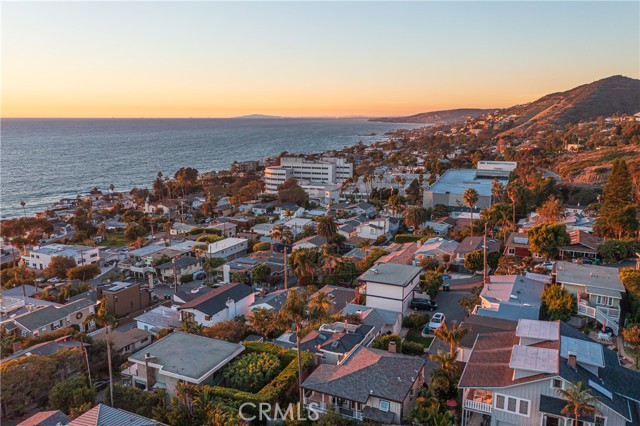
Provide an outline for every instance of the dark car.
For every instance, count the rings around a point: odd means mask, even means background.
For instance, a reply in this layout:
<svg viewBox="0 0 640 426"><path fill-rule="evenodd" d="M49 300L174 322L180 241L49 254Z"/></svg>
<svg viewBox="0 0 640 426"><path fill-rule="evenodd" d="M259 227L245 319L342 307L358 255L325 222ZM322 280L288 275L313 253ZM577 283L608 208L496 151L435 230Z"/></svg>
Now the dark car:
<svg viewBox="0 0 640 426"><path fill-rule="evenodd" d="M437 307L437 303L434 301L427 299L413 299L410 303L410 308L411 308L415 310L428 310L433 311L438 308Z"/></svg>

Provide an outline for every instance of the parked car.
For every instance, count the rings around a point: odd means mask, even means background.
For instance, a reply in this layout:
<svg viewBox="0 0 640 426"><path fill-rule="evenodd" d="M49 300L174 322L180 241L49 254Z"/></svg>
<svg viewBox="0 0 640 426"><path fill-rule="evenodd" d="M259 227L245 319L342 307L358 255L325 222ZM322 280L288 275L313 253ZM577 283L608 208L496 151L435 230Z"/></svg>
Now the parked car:
<svg viewBox="0 0 640 426"><path fill-rule="evenodd" d="M413 299L410 303L410 308L416 310L428 310L433 311L438 308L437 307L437 303L434 301L429 299L415 298L417 299Z"/></svg>
<svg viewBox="0 0 640 426"><path fill-rule="evenodd" d="M63 282L61 281L63 280L58 277L54 277L50 279L46 282L51 283L58 283Z"/></svg>
<svg viewBox="0 0 640 426"><path fill-rule="evenodd" d="M440 312L436 313L436 315L435 313L428 324L429 330L433 331L439 329L445 323L446 319L444 314Z"/></svg>
<svg viewBox="0 0 640 426"><path fill-rule="evenodd" d="M548 270L552 271L555 264L555 262L544 262L540 265L543 267Z"/></svg>
<svg viewBox="0 0 640 426"><path fill-rule="evenodd" d="M206 278L206 274L204 271L201 271L193 273L193 280L202 280Z"/></svg>

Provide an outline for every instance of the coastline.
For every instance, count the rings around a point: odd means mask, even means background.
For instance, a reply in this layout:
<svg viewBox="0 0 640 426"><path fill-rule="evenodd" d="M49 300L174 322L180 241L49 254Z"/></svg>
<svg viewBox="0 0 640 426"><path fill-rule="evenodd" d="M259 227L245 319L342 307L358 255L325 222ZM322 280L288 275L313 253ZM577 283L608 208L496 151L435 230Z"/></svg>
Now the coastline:
<svg viewBox="0 0 640 426"><path fill-rule="evenodd" d="M230 170L234 162L253 161L262 161L276 157L283 152L296 155L326 155L332 153L339 153L346 149L350 149L361 143L369 146L380 143L385 143L399 134L428 126L408 122L406 127L397 123L383 123L388 125L393 124L393 128L384 132L379 133L365 130L354 135L345 135L341 137L354 139L350 142L339 147L316 150L310 149L307 144L299 149L278 150L278 154L263 156L257 155L250 157L245 156L239 161L232 156L221 161L226 164L208 169L198 169L201 175ZM25 215L31 217L50 208L64 198L75 198L79 195L90 192L95 186L104 193L109 190L107 185L95 185L87 184L81 186L79 191L68 189L61 191L56 195L51 195L39 198L34 207L29 208L30 204L34 204L33 199L27 202L27 207L23 210L19 205L12 205L7 210L5 200L1 198L0 220L21 217ZM262 123L274 121L282 123L282 119L291 123L312 121L317 122L347 121L365 123L371 123L365 118L327 118L301 119L291 118L273 119L235 118L230 120L238 122ZM133 183L126 187L117 186L115 191L128 193L135 188L144 189L151 189L153 180L159 170L168 175L173 176L158 168L150 172L146 178L138 179L131 179ZM195 120L202 122L208 119L108 119L100 119L100 121L125 120L130 123L138 120L163 122L172 121L186 121ZM40 120L72 123L76 119L39 119L17 118L21 121L36 121ZM198 167L187 162L182 163L178 160L173 160L173 166L176 170L182 167ZM97 176L86 172L87 181L95 180ZM109 176L100 175L101 180L110 179ZM226 119L214 119L223 123ZM96 119L79 119L84 121Z"/></svg>

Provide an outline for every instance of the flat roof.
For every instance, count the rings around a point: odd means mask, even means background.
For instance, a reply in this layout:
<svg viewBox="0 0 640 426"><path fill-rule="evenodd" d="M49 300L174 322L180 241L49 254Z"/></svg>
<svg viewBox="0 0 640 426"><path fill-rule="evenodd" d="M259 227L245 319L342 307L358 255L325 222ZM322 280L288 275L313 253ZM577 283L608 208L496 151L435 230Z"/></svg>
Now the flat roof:
<svg viewBox="0 0 640 426"><path fill-rule="evenodd" d="M594 265L575 264L571 262L559 261L556 265L557 282L562 283L583 285L589 287L596 287L603 288L625 292L624 286L620 279L618 268Z"/></svg>
<svg viewBox="0 0 640 426"><path fill-rule="evenodd" d="M446 193L463 194L467 188L472 188L476 190L479 196L492 196L492 184L493 178L478 178L478 170L474 169L449 169L443 174L437 182L430 186L429 191L440 193ZM498 178L496 179L504 185L508 182L506 178Z"/></svg>
<svg viewBox="0 0 640 426"><path fill-rule="evenodd" d="M358 280L362 281L399 286L405 287L409 285L417 275L421 274L422 268L414 266L389 263L385 263L373 266L359 277Z"/></svg>
<svg viewBox="0 0 640 426"><path fill-rule="evenodd" d="M149 360L149 365L159 369L162 374L178 378L186 378L199 384L211 374L228 363L245 349L244 346L224 341L178 331L174 331L163 338L137 352L129 357L129 361L141 364L145 364L145 354L149 354L156 359Z"/></svg>
<svg viewBox="0 0 640 426"><path fill-rule="evenodd" d="M531 346L519 345L514 345L509 365L510 368L542 373L552 373L557 374L559 371L559 363L558 350Z"/></svg>
<svg viewBox="0 0 640 426"><path fill-rule="evenodd" d="M214 243L209 244L208 248L208 252L212 253L221 250L232 247L236 245L248 242L248 240L244 238L229 237Z"/></svg>
<svg viewBox="0 0 640 426"><path fill-rule="evenodd" d="M581 340L570 337L563 336L561 337L560 354L563 358L568 358L569 351L576 355L576 360L579 362L599 367L605 367L604 358L604 354L602 345L592 341Z"/></svg>
<svg viewBox="0 0 640 426"><path fill-rule="evenodd" d="M559 323L554 321L543 321L527 319L520 319L516 329L516 336L519 337L544 340L550 340L557 341L560 337Z"/></svg>

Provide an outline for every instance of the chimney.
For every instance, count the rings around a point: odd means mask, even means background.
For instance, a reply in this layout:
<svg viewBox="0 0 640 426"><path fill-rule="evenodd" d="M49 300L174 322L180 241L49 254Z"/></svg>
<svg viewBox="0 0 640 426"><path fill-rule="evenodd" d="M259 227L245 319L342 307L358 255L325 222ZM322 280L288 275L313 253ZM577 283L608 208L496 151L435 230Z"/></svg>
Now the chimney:
<svg viewBox="0 0 640 426"><path fill-rule="evenodd" d="M395 341L390 341L388 345L388 352L395 353L397 352L396 343Z"/></svg>
<svg viewBox="0 0 640 426"><path fill-rule="evenodd" d="M232 320L237 316L236 311L236 304L234 300L230 298L228 298L227 302L226 300L226 305L228 309L228 318L226 319Z"/></svg>
<svg viewBox="0 0 640 426"><path fill-rule="evenodd" d="M260 293L260 297L265 297L266 295L266 290L263 288L261 288Z"/></svg>
<svg viewBox="0 0 640 426"><path fill-rule="evenodd" d="M576 365L577 359L577 354L574 352L569 351L568 353L568 357L567 362L568 366L575 370L577 369L577 363Z"/></svg>

